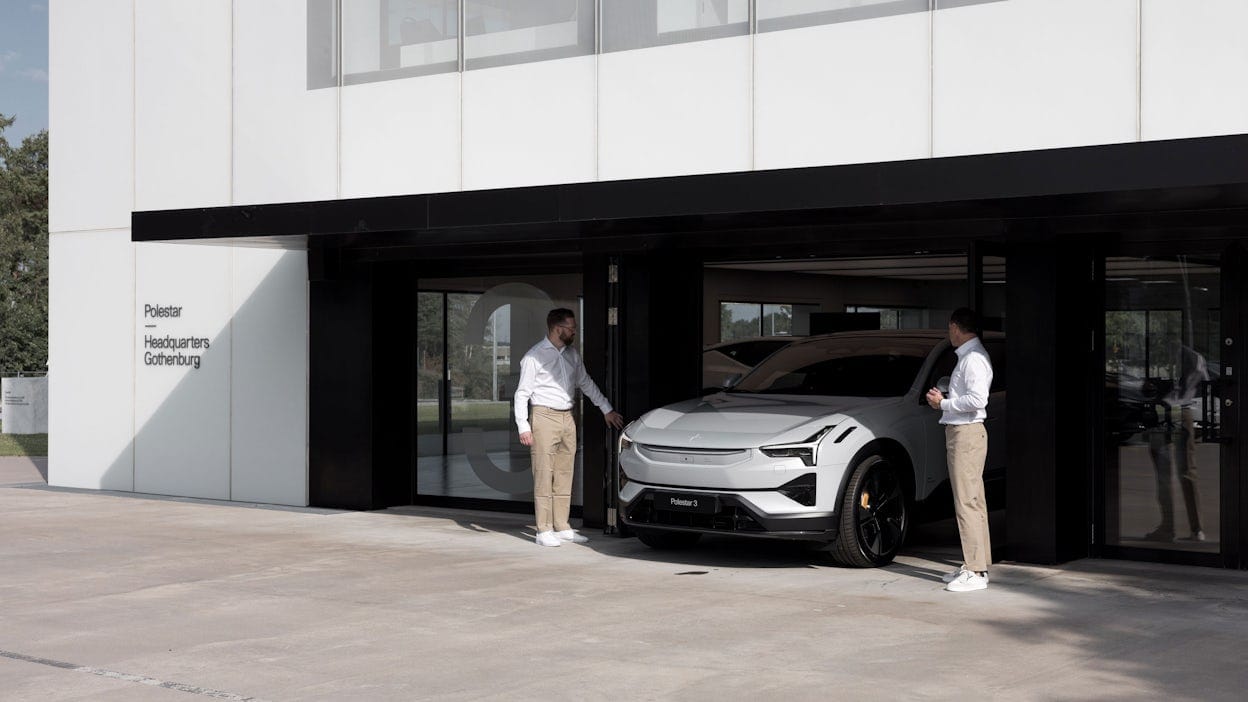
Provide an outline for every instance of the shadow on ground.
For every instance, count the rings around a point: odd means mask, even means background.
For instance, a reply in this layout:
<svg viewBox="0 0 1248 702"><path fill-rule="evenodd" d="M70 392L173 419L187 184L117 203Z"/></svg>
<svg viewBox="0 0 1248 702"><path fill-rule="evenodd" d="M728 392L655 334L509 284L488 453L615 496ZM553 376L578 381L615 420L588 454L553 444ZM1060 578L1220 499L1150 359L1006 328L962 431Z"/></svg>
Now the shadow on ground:
<svg viewBox="0 0 1248 702"><path fill-rule="evenodd" d="M823 543L706 534L696 546L682 549L657 550L646 547L634 538L602 534L598 529L586 529L582 532L591 539L586 547L612 557L666 563L682 567L767 569L843 567L834 561ZM951 518L916 525L911 530L900 557L916 557L942 565L937 569L894 563L886 567L888 571L937 582L941 576L961 564L956 525ZM529 515L473 511L415 506L405 506L387 509L378 513L396 516L415 516L450 521L464 529L477 532L493 532L513 537L524 544L524 548L536 549L532 519ZM991 514L993 526L1004 540L1004 511L996 511Z"/></svg>

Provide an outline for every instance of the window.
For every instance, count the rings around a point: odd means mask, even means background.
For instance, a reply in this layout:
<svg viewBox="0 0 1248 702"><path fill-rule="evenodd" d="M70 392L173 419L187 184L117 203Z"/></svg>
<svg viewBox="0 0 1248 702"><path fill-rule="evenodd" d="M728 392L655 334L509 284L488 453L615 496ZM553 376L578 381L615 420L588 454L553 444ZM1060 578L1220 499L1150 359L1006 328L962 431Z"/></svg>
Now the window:
<svg viewBox="0 0 1248 702"><path fill-rule="evenodd" d="M307 0L307 87L313 89L478 68L642 48L750 34L751 30L762 32L871 18L1003 0L673 0Z"/></svg>
<svg viewBox="0 0 1248 702"><path fill-rule="evenodd" d="M900 14L928 11L930 0L757 0L757 31L763 32L857 20Z"/></svg>
<svg viewBox="0 0 1248 702"><path fill-rule="evenodd" d="M748 34L750 30L750 0L601 0L603 17L602 35L602 51L611 52Z"/></svg>
<svg viewBox="0 0 1248 702"><path fill-rule="evenodd" d="M794 305L744 302L720 302L720 342L762 336L788 336L794 334Z"/></svg>
<svg viewBox="0 0 1248 702"><path fill-rule="evenodd" d="M466 31L465 48L466 68L471 69L593 54L595 50L595 0L465 0Z"/></svg>
<svg viewBox="0 0 1248 702"><path fill-rule="evenodd" d="M456 71L459 65L459 0L354 0L340 3L343 83L349 84Z"/></svg>
<svg viewBox="0 0 1248 702"><path fill-rule="evenodd" d="M879 314L880 321L878 329L920 329L943 328L940 322L941 314L933 318L932 310L912 307L857 305L846 305L845 312L856 314ZM942 318L947 320L949 314L945 313Z"/></svg>

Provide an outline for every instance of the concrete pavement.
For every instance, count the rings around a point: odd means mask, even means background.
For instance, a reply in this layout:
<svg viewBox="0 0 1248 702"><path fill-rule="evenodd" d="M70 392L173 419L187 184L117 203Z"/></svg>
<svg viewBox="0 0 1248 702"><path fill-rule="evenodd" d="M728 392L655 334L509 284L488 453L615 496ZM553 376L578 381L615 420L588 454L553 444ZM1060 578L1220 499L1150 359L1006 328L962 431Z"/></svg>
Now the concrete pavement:
<svg viewBox="0 0 1248 702"><path fill-rule="evenodd" d="M544 549L534 546L526 517L415 507L368 513L283 508L47 488L35 462L0 458L0 700L90 700L589 699L959 699L1241 699L1248 686L1248 572L1090 560L1055 568L998 564L987 592L946 594L937 578L957 560L946 527L928 527L896 565L878 570L845 570L803 547L716 538L689 552L654 552L634 540L595 536L589 545Z"/></svg>

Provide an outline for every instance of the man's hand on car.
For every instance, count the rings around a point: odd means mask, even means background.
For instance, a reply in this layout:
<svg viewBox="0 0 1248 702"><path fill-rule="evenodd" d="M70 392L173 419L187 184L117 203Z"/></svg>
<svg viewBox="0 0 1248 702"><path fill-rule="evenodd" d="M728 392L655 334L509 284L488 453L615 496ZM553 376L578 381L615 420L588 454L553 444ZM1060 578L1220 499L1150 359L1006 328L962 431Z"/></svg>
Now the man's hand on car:
<svg viewBox="0 0 1248 702"><path fill-rule="evenodd" d="M621 430L624 428L625 424L623 416L619 412L612 411L604 415L606 423L611 427L617 430Z"/></svg>

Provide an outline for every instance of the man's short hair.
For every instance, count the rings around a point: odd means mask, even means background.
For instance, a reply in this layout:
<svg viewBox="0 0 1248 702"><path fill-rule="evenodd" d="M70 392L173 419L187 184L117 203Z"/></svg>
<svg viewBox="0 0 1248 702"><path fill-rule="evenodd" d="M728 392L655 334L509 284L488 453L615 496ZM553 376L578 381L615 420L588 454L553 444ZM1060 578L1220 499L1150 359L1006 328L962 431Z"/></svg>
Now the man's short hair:
<svg viewBox="0 0 1248 702"><path fill-rule="evenodd" d="M548 329L552 329L557 326L561 325L569 319L574 319L575 315L573 311L567 308L557 308L550 311L547 316L547 323Z"/></svg>
<svg viewBox="0 0 1248 702"><path fill-rule="evenodd" d="M975 311L969 308L963 307L955 310L951 313L950 319L950 323L954 324L964 332L979 335L980 329L978 316Z"/></svg>

